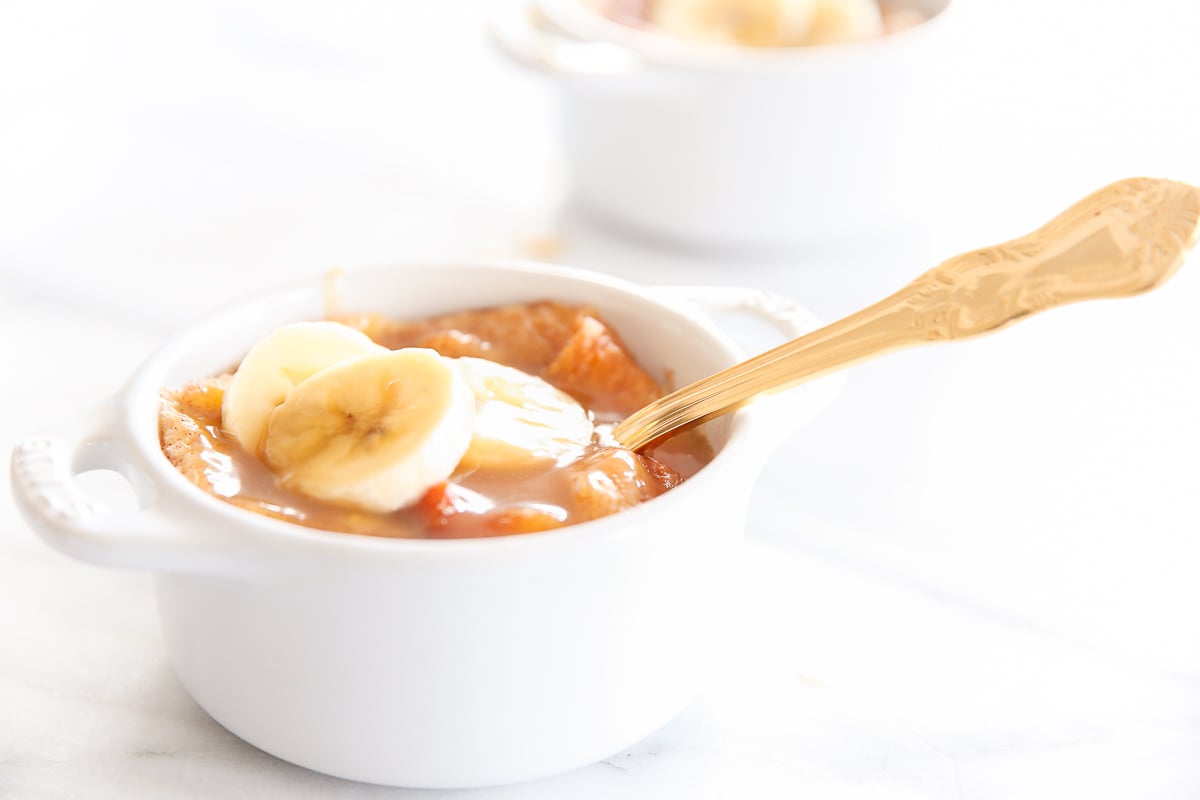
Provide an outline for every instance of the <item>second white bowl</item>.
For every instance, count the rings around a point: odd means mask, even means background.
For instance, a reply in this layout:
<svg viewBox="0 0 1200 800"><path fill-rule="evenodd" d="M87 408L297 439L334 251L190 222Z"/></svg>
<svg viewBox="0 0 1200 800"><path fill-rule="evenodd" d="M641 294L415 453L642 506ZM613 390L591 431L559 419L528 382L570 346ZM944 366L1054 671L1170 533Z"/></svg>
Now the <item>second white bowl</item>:
<svg viewBox="0 0 1200 800"><path fill-rule="evenodd" d="M555 77L572 194L579 206L623 228L688 246L728 249L781 249L823 237L898 225L913 216L912 193L924 163L936 156L937 141L922 124L919 102L923 71L951 0L913 0L931 19L911 30L852 44L803 48L747 48L689 42L619 24L585 7L579 0L531 0L495 20L496 40L517 60Z"/></svg>

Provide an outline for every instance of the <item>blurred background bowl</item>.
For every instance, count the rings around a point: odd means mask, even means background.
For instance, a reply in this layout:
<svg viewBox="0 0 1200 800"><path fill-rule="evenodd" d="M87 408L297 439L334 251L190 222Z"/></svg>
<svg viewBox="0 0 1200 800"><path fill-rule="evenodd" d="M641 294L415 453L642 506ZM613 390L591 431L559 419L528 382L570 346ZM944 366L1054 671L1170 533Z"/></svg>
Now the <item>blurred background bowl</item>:
<svg viewBox="0 0 1200 800"><path fill-rule="evenodd" d="M922 124L937 40L953 33L944 21L952 0L914 0L907 4L928 18L911 29L852 43L806 47L744 47L692 41L616 22L577 0L534 0L513 10L495 25L497 39L508 53L556 78L571 200L597 218L633 232L695 248L780 250L821 237L902 225L915 214L908 191L937 153L938 142Z"/></svg>

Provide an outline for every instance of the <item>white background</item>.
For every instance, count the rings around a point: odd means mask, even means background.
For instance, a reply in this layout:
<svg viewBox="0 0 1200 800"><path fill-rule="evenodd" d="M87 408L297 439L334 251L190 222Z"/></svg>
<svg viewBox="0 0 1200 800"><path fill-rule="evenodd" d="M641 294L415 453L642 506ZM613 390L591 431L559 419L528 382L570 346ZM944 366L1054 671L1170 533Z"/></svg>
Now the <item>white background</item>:
<svg viewBox="0 0 1200 800"><path fill-rule="evenodd" d="M379 263L423 256L520 255L531 237L559 236L561 261L651 282L741 284L781 290L830 320L869 303L950 254L1024 233L1088 191L1119 177L1144 173L1200 183L1200 4L1195 1L959 0L940 47L944 68L918 99L940 154L912 196L925 222L918 228L820 242L772 259L680 252L623 238L558 205L564 189L550 85L506 65L485 43L486 2L12 3L0 6L0 438L4 449L113 393L145 354L200 313L280 281L313 278L332 265ZM476 793L478 797L1189 798L1200 796L1200 465L1200 263L1195 256L1167 288L1142 298L1066 308L979 342L915 351L856 368L834 409L781 448L758 485L742 582L721 586L744 619L708 691L668 728L605 762L549 781ZM162 656L147 577L75 565L38 544L6 499L0 503L0 797L388 797L405 792L342 782L281 763L226 734L188 699Z"/></svg>

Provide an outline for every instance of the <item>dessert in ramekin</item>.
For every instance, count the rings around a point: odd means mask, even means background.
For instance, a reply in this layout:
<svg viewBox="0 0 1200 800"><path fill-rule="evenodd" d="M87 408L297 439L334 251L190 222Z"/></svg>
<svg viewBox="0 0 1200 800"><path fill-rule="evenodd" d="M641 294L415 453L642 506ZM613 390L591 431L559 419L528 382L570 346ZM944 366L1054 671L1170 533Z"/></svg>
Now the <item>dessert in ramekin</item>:
<svg viewBox="0 0 1200 800"><path fill-rule="evenodd" d="M380 538L311 529L235 507L195 487L161 452L159 437L159 389L217 373L240 361L252 344L282 325L327 317L325 293L313 284L241 304L187 328L147 361L118 396L58 432L29 439L13 451L13 493L26 519L50 546L88 562L153 571L164 638L172 664L189 693L222 725L268 753L315 770L355 780L418 787L469 787L533 779L596 761L646 736L678 713L695 693L712 649L720 645L721 586L730 578L753 482L772 449L827 402L833 387L823 381L765 400L708 425L713 459L680 487L614 515L553 530L510 536L447 540ZM736 362L744 355L689 296L765 315L795 336L813 321L787 302L754 291L651 289L607 277L539 264L466 262L351 270L341 287L342 309L414 318L467 308L546 299L595 307L621 334L638 360L652 374L668 367L682 385ZM131 481L141 507L130 514L110 514L79 491L73 475L95 468L117 469Z"/></svg>

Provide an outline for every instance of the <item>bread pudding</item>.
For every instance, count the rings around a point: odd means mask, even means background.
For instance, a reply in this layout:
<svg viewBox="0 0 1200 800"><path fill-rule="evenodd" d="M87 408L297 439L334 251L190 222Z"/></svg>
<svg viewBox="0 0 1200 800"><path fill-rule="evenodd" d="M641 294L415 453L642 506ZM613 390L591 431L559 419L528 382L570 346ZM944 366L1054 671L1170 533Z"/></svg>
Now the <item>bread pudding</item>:
<svg viewBox="0 0 1200 800"><path fill-rule="evenodd" d="M473 538L542 531L606 516L653 498L686 480L713 457L712 449L701 433L689 432L645 453L634 453L614 442L608 432L625 416L662 395L670 376L653 377L640 367L618 335L592 308L543 301L450 313L422 320L397 320L378 315L349 315L282 326L255 345L233 371L161 391L160 444L169 461L198 488L244 509L310 527L365 535L410 538Z"/></svg>

